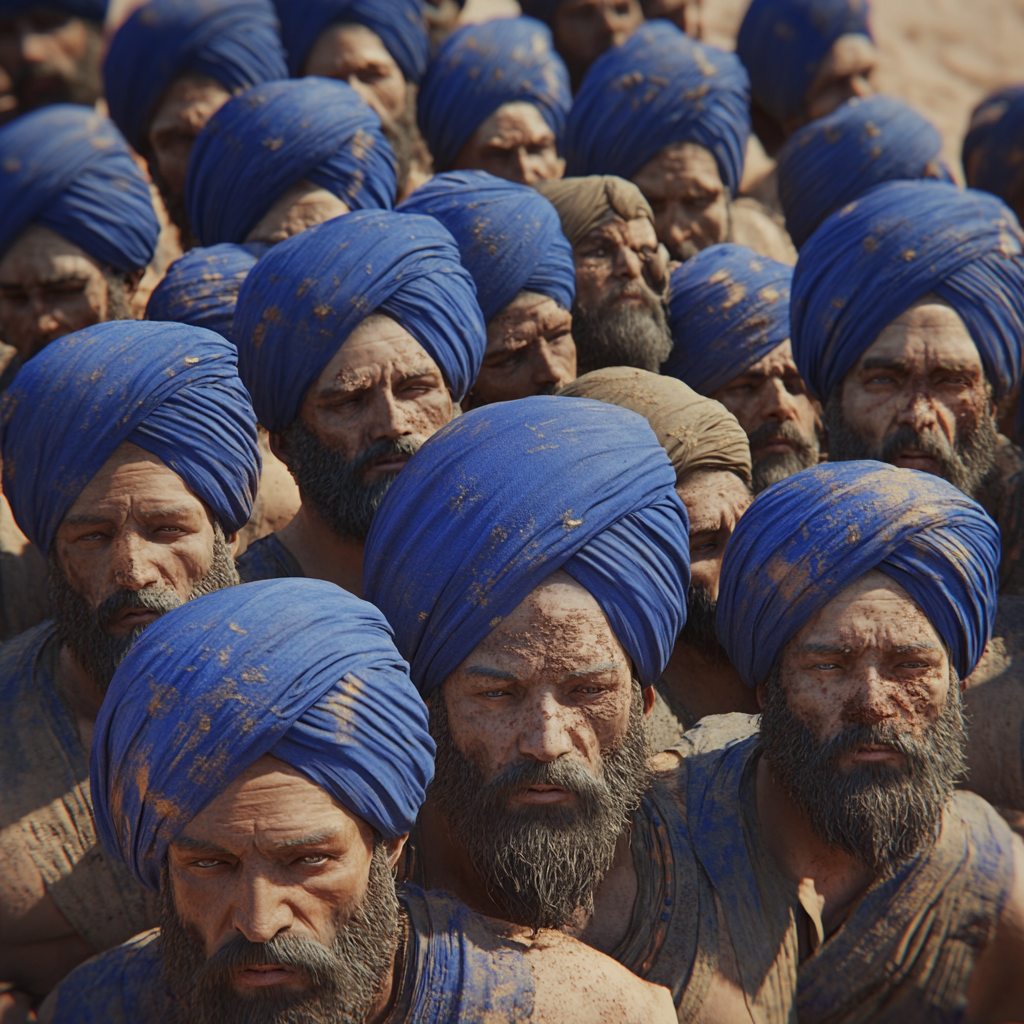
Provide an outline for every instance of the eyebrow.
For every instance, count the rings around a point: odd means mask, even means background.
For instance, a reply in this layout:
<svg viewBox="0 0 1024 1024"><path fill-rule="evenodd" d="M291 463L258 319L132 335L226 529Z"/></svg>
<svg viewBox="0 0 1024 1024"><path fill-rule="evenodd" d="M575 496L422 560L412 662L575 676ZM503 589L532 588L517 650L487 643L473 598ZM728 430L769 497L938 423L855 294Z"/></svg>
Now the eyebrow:
<svg viewBox="0 0 1024 1024"><path fill-rule="evenodd" d="M897 653L912 653L924 651L929 652L933 652L939 650L937 645L929 641L915 641L907 643L899 644L893 646L892 650Z"/></svg>
<svg viewBox="0 0 1024 1024"><path fill-rule="evenodd" d="M507 671L483 666L470 666L464 671L471 675L479 675L491 678L514 681L518 681L518 677L512 673Z"/></svg>
<svg viewBox="0 0 1024 1024"><path fill-rule="evenodd" d="M55 277L43 279L38 282L39 285L46 286L70 283L87 283L89 279L88 274L63 274ZM0 288L13 289L22 289L25 287L19 282L0 281Z"/></svg>
<svg viewBox="0 0 1024 1024"><path fill-rule="evenodd" d="M211 841L193 838L186 835L179 835L170 845L195 852L217 853L230 855L230 851Z"/></svg>
<svg viewBox="0 0 1024 1024"><path fill-rule="evenodd" d="M81 525L102 525L113 522L112 518L81 513L77 514L68 513L62 521L66 524L74 526Z"/></svg>
<svg viewBox="0 0 1024 1024"><path fill-rule="evenodd" d="M604 661L569 672L561 678L566 679L574 678L602 673L615 670L617 667L616 663L612 661Z"/></svg>
<svg viewBox="0 0 1024 1024"><path fill-rule="evenodd" d="M287 849L299 847L313 847L338 839L338 834L333 831L323 831L297 838L284 840L274 845L279 848Z"/></svg>
<svg viewBox="0 0 1024 1024"><path fill-rule="evenodd" d="M190 515L194 513L196 509L186 506L173 506L171 507L133 511L136 516L144 518L154 518L186 515Z"/></svg>
<svg viewBox="0 0 1024 1024"><path fill-rule="evenodd" d="M881 369L892 369L904 371L907 369L907 363L903 360L886 357L873 357L865 360L862 367L864 370Z"/></svg>

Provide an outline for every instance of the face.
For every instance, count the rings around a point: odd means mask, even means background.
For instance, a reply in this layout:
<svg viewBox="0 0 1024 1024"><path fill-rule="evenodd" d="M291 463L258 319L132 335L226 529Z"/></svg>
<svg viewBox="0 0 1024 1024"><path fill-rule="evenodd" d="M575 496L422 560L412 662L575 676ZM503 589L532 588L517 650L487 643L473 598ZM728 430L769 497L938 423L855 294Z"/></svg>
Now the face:
<svg viewBox="0 0 1024 1024"><path fill-rule="evenodd" d="M576 350L572 335L572 316L552 299L535 293L523 292L487 324L487 346L481 370L473 387L463 404L464 409L541 394L552 394L558 386L576 379Z"/></svg>
<svg viewBox="0 0 1024 1024"><path fill-rule="evenodd" d="M460 151L453 165L453 169L481 170L503 179L530 186L542 181L561 179L564 173L565 161L557 155L556 137L534 104L524 102L513 102L502 105L484 121Z"/></svg>
<svg viewBox="0 0 1024 1024"><path fill-rule="evenodd" d="M862 34L847 34L836 40L822 64L814 81L809 88L805 98L805 113L802 124L827 116L851 98L863 98L874 94L871 76L878 59L878 53L870 39Z"/></svg>
<svg viewBox="0 0 1024 1024"><path fill-rule="evenodd" d="M245 242L264 242L274 245L313 226L350 212L349 206L332 193L307 181L303 180L287 190L271 207L246 237Z"/></svg>
<svg viewBox="0 0 1024 1024"><path fill-rule="evenodd" d="M693 38L702 39L701 0L641 0L644 15L647 20L662 19L670 21Z"/></svg>
<svg viewBox="0 0 1024 1024"><path fill-rule="evenodd" d="M641 168L631 179L641 190L654 211L657 236L674 260L685 261L706 247L727 241L729 230L729 192L721 178L716 161L710 152L697 144L687 142L668 145Z"/></svg>
<svg viewBox="0 0 1024 1024"><path fill-rule="evenodd" d="M611 47L622 45L636 30L645 18L639 0L563 0L551 24L556 48L565 61L576 85L593 61Z"/></svg>
<svg viewBox="0 0 1024 1024"><path fill-rule="evenodd" d="M818 463L820 450L819 434L821 417L821 406L808 395L793 359L790 340L786 340L747 370L710 396L724 405L735 415L750 439L753 468L753 488L756 493L773 483Z"/></svg>

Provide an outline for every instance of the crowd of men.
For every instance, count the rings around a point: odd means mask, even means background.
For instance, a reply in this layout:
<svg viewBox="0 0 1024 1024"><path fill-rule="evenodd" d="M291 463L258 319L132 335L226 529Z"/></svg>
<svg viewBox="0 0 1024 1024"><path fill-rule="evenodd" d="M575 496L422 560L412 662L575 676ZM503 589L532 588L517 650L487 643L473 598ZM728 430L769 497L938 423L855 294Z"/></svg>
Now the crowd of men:
<svg viewBox="0 0 1024 1024"><path fill-rule="evenodd" d="M1010 1024L1024 1017L1024 84L999 91L976 107L957 169L927 119L871 84L876 57L865 0L751 0L732 54L700 42L699 8L684 0L522 0L522 16L460 25L455 0L146 0L115 26L103 0L0 0L0 1024L599 1024ZM744 177L752 131L772 161L770 174Z"/></svg>

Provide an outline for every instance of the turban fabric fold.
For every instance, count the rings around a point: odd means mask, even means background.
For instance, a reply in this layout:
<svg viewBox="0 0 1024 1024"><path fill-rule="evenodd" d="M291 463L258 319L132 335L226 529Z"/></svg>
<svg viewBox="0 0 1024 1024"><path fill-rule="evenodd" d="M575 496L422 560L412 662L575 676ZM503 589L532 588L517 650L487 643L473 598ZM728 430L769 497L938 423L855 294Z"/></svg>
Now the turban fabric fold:
<svg viewBox="0 0 1024 1024"><path fill-rule="evenodd" d="M484 121L503 104L526 101L536 107L557 138L561 139L572 100L568 73L563 62L553 48L550 29L532 18L513 18L459 27L445 40L430 63L420 89L417 106L417 121L438 170L450 170L460 151Z"/></svg>
<svg viewBox="0 0 1024 1024"><path fill-rule="evenodd" d="M413 683L428 696L527 595L553 573L562 569L594 596L646 687L658 680L685 620L689 577L688 518L675 489L675 473L646 420L632 412L600 402L554 396L537 396L488 406L462 415L428 440L399 476L376 514L364 553L364 590L393 626L398 647L410 663Z"/></svg>
<svg viewBox="0 0 1024 1024"><path fill-rule="evenodd" d="M759 495L741 518L726 547L719 588L716 631L731 660L748 686L764 683L785 646L817 611L865 574L877 569L889 576L915 600L950 650L951 662L962 680L972 673L992 632L997 602L1000 541L998 528L977 503L939 477L878 462L853 461L816 465L774 485Z"/></svg>
<svg viewBox="0 0 1024 1024"><path fill-rule="evenodd" d="M478 374L486 346L486 334L472 279L462 265L458 248L448 231L433 218L390 212L361 211L320 224L273 247L250 272L241 289L235 315L233 338L239 350L239 372L250 392L259 422L271 432L284 431L297 418L305 395L323 369L359 323L374 312L389 315L408 331L435 361L457 401L461 401Z"/></svg>
<svg viewBox="0 0 1024 1024"><path fill-rule="evenodd" d="M389 626L377 609L332 584L312 579L273 579L226 588L190 602L158 619L142 634L114 676L96 724L91 757L91 782L98 836L143 885L158 890L168 847L207 804L221 793L246 769L267 753L287 763L389 839L411 829L433 773L434 744L427 730L427 709L409 681L407 666L395 648Z"/></svg>
<svg viewBox="0 0 1024 1024"><path fill-rule="evenodd" d="M240 287L259 256L269 248L265 243L250 243L243 245L226 244L193 248L173 263L162 280L153 291L147 305L145 319L152 321L173 321L212 330L231 341L234 313Z"/></svg>
<svg viewBox="0 0 1024 1024"><path fill-rule="evenodd" d="M681 381L644 370L624 367L614 367L593 371L560 388L558 394L565 397L588 398L619 406L637 413L647 419L659 442L666 451L676 473L676 484L681 487L694 473L724 471L733 472L749 485L751 481L751 454L747 436L734 415L718 402L700 395Z"/></svg>
<svg viewBox="0 0 1024 1024"><path fill-rule="evenodd" d="M350 209L391 209L396 195L396 161L376 113L347 83L316 77L258 85L231 100L214 115L197 138L191 154L185 192L187 211L194 230L203 246L226 242L241 243L286 190L304 179L340 198Z"/></svg>
<svg viewBox="0 0 1024 1024"><path fill-rule="evenodd" d="M378 36L408 82L418 83L424 74L429 58L429 40L427 32L423 0L274 0L280 21L282 39L287 52L288 68L293 77L301 77L303 67L319 35L331 25L340 23L362 25Z"/></svg>
<svg viewBox="0 0 1024 1024"><path fill-rule="evenodd" d="M591 230L600 225L612 214L626 221L644 218L654 223L653 211L638 187L625 179L612 175L590 175L537 183L536 189L553 204L561 220L562 230L572 247L577 246Z"/></svg>
<svg viewBox="0 0 1024 1024"><path fill-rule="evenodd" d="M564 145L568 175L610 174L629 179L669 144L688 142L702 146L713 154L723 182L733 194L741 181L750 126L748 77L737 56L695 42L668 21L646 22L624 45L608 50L591 65L579 90L568 119Z"/></svg>
<svg viewBox="0 0 1024 1024"><path fill-rule="evenodd" d="M922 180L884 183L830 216L802 247L793 280L791 322L794 359L811 393L825 400L886 326L930 292L951 305L966 324L997 398L1007 393L1020 378L1024 323L1024 236L1015 216L1002 202L989 194L934 181Z"/></svg>
<svg viewBox="0 0 1024 1024"><path fill-rule="evenodd" d="M135 164L124 141L112 122L81 105L56 104L25 114L0 129L0 255L4 252L30 223L38 223L62 235L96 259L126 273L147 266L155 251L160 229L153 207L149 187Z"/></svg>
<svg viewBox="0 0 1024 1024"><path fill-rule="evenodd" d="M35 9L42 8L64 12L70 15L102 24L105 20L108 6L107 0L48 0L44 3L40 0L0 0L0 18L11 18Z"/></svg>
<svg viewBox="0 0 1024 1024"><path fill-rule="evenodd" d="M179 324L115 321L88 328L52 342L22 367L3 400L0 439L3 463L3 493L8 498L18 526L44 554L48 552L62 520L91 479L120 445L129 441L163 460L211 509L229 535L243 527L250 515L261 468L252 404L237 374L235 348L217 333Z"/></svg>
<svg viewBox="0 0 1024 1024"><path fill-rule="evenodd" d="M817 76L822 62L840 36L853 34L871 37L868 21L868 0L752 0L738 32L736 52L749 74L753 98L765 110L780 121L800 113L807 92Z"/></svg>
<svg viewBox="0 0 1024 1024"><path fill-rule="evenodd" d="M575 268L571 247L563 234L558 213L549 201L532 188L501 179L482 171L462 171L439 174L415 191L398 211L433 216L450 231L460 249L462 262L476 284L478 300L485 321L490 321L523 290L538 293L554 300L562 309L570 310L575 294Z"/></svg>
<svg viewBox="0 0 1024 1024"><path fill-rule="evenodd" d="M136 150L146 151L148 126L161 97L176 78L188 72L212 78L232 93L257 84L288 77L273 4L268 0L151 0L133 12L113 37L104 65L105 93L112 118Z"/></svg>
<svg viewBox="0 0 1024 1024"><path fill-rule="evenodd" d="M703 395L709 395L750 368L790 337L789 299L793 268L758 254L743 246L727 243L706 248L674 270L670 280L669 319L674 342L672 351L662 367L662 373L678 378Z"/></svg>
<svg viewBox="0 0 1024 1024"><path fill-rule="evenodd" d="M828 215L877 185L888 181L920 179L929 175L930 165L938 159L943 141L934 126L901 101L881 94L864 99L852 99L824 118L818 119L795 133L781 150L778 165L778 187L789 233L797 247L801 246ZM941 175L945 168L936 164L935 169ZM945 171L945 180L952 180Z"/></svg>
<svg viewBox="0 0 1024 1024"><path fill-rule="evenodd" d="M1019 204L1024 202L1024 85L1018 85L1000 91L988 97L973 111L969 130L963 143L962 158L968 184L972 187L993 193L1008 202Z"/></svg>

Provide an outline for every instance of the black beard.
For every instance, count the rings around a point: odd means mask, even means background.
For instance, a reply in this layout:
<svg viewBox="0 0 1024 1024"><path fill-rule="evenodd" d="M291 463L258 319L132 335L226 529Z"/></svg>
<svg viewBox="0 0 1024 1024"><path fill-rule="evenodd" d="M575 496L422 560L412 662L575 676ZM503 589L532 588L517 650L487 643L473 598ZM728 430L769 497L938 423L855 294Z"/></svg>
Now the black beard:
<svg viewBox="0 0 1024 1024"><path fill-rule="evenodd" d="M368 485L364 480L365 471L372 462L389 456L414 455L421 445L419 441L406 437L377 442L351 460L346 460L342 452L328 446L299 419L287 431L288 450L291 460L290 469L299 489L302 501L327 523L339 538L365 544L376 511L398 474L392 473L377 476L374 482Z"/></svg>
<svg viewBox="0 0 1024 1024"><path fill-rule="evenodd" d="M593 308L575 302L572 312L572 332L577 351L577 371L579 376L592 371L609 367L632 367L657 373L671 351L673 343L663 304L656 294L643 283L635 281L605 297ZM632 305L614 308L615 301L627 290L644 298L646 305L642 308Z"/></svg>
<svg viewBox="0 0 1024 1024"><path fill-rule="evenodd" d="M982 416L975 428L969 431L960 431L952 445L938 432L921 433L909 426L901 426L875 448L871 447L844 415L841 407L840 388L835 388L828 398L824 411L830 461L846 461L868 459L889 463L905 448L917 448L938 462L942 478L972 498L980 499L990 487L997 472L996 461L998 435L992 417Z"/></svg>
<svg viewBox="0 0 1024 1024"><path fill-rule="evenodd" d="M17 115L58 103L69 103L92 107L103 94L103 87L101 69L102 27L94 23L83 19L87 30L88 40L85 54L76 64L72 76L68 78L47 63L39 65L24 62L21 71L12 84L12 92L18 101ZM53 89L44 95L38 94L30 101L25 98L26 87L35 80L49 80L53 82ZM47 4L41 3L39 8L45 8Z"/></svg>
<svg viewBox="0 0 1024 1024"><path fill-rule="evenodd" d="M687 618L684 626L677 640L701 654L710 665L723 666L730 664L729 658L719 641L716 628L717 601L712 599L706 587L690 583L687 598Z"/></svg>
<svg viewBox="0 0 1024 1024"><path fill-rule="evenodd" d="M104 600L97 610L93 610L72 586L58 560L55 553L51 552L49 563L48 596L58 638L71 652L82 669L105 693L118 666L146 626L138 626L123 637L112 636L107 631L112 619L125 608L139 608L157 612L162 615L178 607L183 603L172 589L149 587L139 590L119 590ZM194 586L189 596L190 600L240 582L230 548L219 525L215 524L213 555L210 569Z"/></svg>
<svg viewBox="0 0 1024 1024"><path fill-rule="evenodd" d="M797 719L788 704L776 669L769 680L759 729L765 758L775 777L808 816L813 831L826 844L849 854L879 877L887 876L937 838L943 811L965 769L966 728L958 684L954 675L944 707L936 720L925 727L918 738L909 729L889 723L851 726L823 744L817 740L811 729ZM839 769L838 759L858 745L887 744L904 756L905 767L867 763L847 772Z"/></svg>
<svg viewBox="0 0 1024 1024"><path fill-rule="evenodd" d="M170 221L178 230L181 248L185 252L198 245L198 240L193 232L187 210L184 194L173 191L161 172L158 161L146 143L143 154L152 180L161 198Z"/></svg>
<svg viewBox="0 0 1024 1024"><path fill-rule="evenodd" d="M179 1024L364 1024L380 996L394 962L402 917L384 841L378 841L373 852L367 891L361 905L338 930L330 948L303 936L279 935L265 943L252 943L239 934L207 959L198 931L182 922L175 907L168 869L164 866L160 897L161 909L160 949L168 982L181 1011ZM270 964L293 965L303 973L307 985L301 990L274 986L241 996L232 985L232 977L239 969Z"/></svg>
<svg viewBox="0 0 1024 1024"><path fill-rule="evenodd" d="M765 423L748 437L752 455L757 448L776 438L784 438L791 441L796 446L794 451L784 454L769 454L753 461L752 478L752 490L755 495L771 485L787 478L802 470L818 464L820 453L820 442L817 436L810 440L790 421Z"/></svg>
<svg viewBox="0 0 1024 1024"><path fill-rule="evenodd" d="M534 928L561 928L577 920L579 913L592 913L594 892L613 863L618 838L630 827L630 821L650 783L650 752L640 687L636 686L631 704L627 737L603 758L600 778L576 762L564 758L548 763L532 761L513 766L488 782L477 765L460 754L451 736L443 691L438 691L430 706L430 731L437 745L434 777L429 792L494 899L509 921ZM557 785L577 795L576 806L525 808L510 812L509 799L526 785Z"/></svg>

